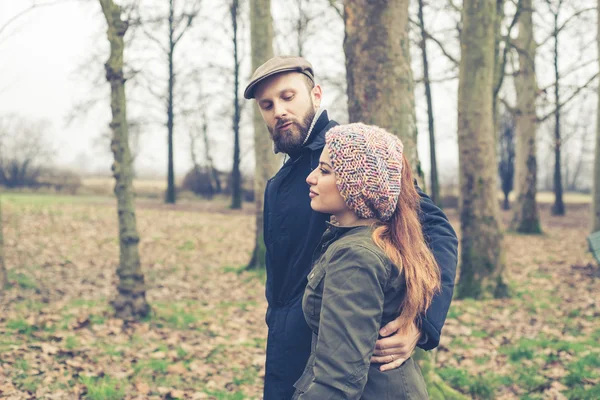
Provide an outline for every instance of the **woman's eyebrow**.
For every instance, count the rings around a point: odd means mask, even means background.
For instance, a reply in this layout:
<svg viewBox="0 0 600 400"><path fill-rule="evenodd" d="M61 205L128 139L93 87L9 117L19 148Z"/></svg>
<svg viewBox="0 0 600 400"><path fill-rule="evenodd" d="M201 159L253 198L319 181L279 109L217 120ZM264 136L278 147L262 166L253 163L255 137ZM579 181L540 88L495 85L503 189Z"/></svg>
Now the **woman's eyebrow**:
<svg viewBox="0 0 600 400"><path fill-rule="evenodd" d="M321 165L325 165L331 169L333 169L331 165L325 162L321 161L318 163Z"/></svg>

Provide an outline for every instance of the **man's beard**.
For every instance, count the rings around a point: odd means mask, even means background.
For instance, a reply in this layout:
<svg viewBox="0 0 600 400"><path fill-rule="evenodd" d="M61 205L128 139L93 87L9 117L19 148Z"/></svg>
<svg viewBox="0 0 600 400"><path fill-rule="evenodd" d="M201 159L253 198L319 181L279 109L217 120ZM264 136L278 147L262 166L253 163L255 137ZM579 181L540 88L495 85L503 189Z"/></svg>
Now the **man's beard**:
<svg viewBox="0 0 600 400"><path fill-rule="evenodd" d="M282 152L287 154L301 148L309 133L309 130L316 113L311 103L311 105L301 122L297 122L289 119L278 121L274 128L267 127L274 142L276 152ZM281 130L280 127L291 122L291 125Z"/></svg>

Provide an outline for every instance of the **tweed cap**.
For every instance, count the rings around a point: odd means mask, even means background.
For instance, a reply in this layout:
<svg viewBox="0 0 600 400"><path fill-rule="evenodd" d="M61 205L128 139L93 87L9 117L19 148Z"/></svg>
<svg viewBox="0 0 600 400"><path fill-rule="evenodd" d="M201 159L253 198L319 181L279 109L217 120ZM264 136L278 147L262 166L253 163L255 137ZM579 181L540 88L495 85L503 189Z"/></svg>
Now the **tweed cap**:
<svg viewBox="0 0 600 400"><path fill-rule="evenodd" d="M296 71L304 74L314 82L314 77L313 68L310 62L301 57L295 56L278 56L272 58L256 69L251 79L244 92L244 96L246 99L250 99L254 98L254 90L259 83L265 79L279 73L285 72Z"/></svg>
<svg viewBox="0 0 600 400"><path fill-rule="evenodd" d="M382 221L389 221L396 209L401 188L402 159L403 145L400 139L381 128L360 123L354 123L345 125L339 125L329 130L326 134L326 141L329 151L333 169L337 176L336 184L347 205L361 218L375 218Z"/></svg>

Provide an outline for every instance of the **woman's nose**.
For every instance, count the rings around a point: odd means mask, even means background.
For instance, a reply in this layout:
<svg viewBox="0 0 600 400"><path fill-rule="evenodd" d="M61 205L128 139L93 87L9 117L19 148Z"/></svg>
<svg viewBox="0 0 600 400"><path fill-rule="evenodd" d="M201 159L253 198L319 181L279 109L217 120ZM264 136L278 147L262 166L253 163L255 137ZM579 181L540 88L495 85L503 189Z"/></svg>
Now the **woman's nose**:
<svg viewBox="0 0 600 400"><path fill-rule="evenodd" d="M311 186L316 185L316 169L310 173L306 179L307 184Z"/></svg>

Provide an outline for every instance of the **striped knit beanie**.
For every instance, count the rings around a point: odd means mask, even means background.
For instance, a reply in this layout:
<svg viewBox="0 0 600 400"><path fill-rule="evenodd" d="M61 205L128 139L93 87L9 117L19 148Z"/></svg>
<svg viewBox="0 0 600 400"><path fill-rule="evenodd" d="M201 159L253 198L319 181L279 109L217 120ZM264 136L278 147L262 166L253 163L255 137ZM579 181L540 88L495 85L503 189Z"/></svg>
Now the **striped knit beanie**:
<svg viewBox="0 0 600 400"><path fill-rule="evenodd" d="M361 218L375 218L382 221L387 221L392 217L398 202L401 186L402 159L403 145L399 138L376 126L371 126L360 123L354 123L345 125L339 125L329 130L326 134L326 143L329 149L332 167L336 174L336 184L347 205Z"/></svg>

